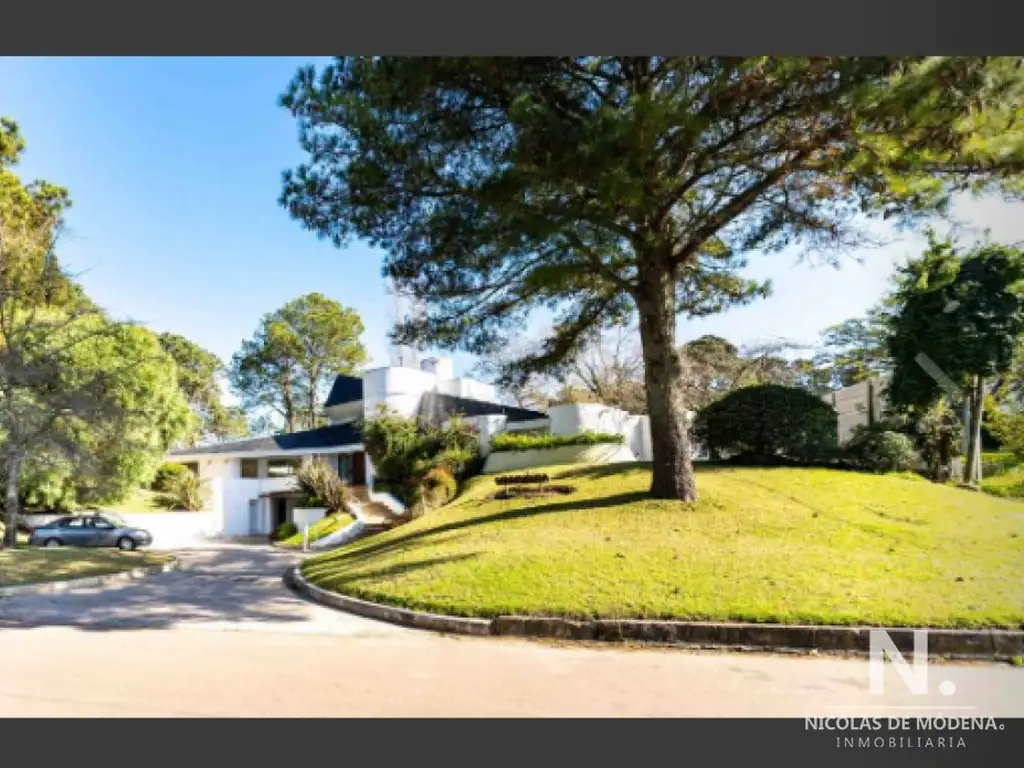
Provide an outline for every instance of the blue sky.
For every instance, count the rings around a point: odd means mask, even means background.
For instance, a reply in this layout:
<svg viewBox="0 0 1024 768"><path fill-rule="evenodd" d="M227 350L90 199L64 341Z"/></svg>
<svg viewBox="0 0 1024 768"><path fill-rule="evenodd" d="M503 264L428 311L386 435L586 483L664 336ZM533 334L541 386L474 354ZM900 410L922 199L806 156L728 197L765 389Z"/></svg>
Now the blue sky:
<svg viewBox="0 0 1024 768"><path fill-rule="evenodd" d="M319 291L359 311L366 326L364 341L377 364L387 362L388 303L380 276L381 254L359 242L341 251L306 231L277 204L282 170L301 161L294 120L276 102L297 67L316 59L269 58L163 59L6 59L0 59L0 113L18 120L28 145L19 173L28 178L43 178L68 187L74 202L61 257L80 278L90 296L114 314L143 322L154 330L179 332L226 359L255 328L261 315L306 292ZM884 293L894 264L920 249L920 238L902 237L879 249L869 249L845 260L841 270L796 264L796 253L750 256L750 275L773 280L775 291L770 299L680 327L681 340L713 332L740 344L781 337L811 342L823 327L861 313ZM961 218L1005 241L1024 240L1022 205L974 200L957 208ZM466 370L473 358L457 355L456 370Z"/></svg>

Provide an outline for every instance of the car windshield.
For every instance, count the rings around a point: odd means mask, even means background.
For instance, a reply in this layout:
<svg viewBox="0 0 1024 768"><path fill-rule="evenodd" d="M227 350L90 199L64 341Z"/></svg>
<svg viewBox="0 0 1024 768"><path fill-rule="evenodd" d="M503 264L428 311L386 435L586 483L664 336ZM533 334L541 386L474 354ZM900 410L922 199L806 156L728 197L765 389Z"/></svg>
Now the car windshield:
<svg viewBox="0 0 1024 768"><path fill-rule="evenodd" d="M127 527L127 523L118 515L110 513L105 513L102 515L96 516L99 521L105 520L115 527Z"/></svg>

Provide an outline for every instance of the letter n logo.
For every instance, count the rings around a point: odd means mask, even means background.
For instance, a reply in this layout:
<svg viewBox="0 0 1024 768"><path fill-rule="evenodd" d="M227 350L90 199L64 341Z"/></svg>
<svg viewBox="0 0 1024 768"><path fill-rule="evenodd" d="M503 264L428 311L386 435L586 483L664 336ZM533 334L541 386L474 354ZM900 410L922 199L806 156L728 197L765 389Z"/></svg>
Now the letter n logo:
<svg viewBox="0 0 1024 768"><path fill-rule="evenodd" d="M888 656L894 668L898 673L911 693L917 695L926 695L928 690L927 677L928 669L927 632L923 630L914 630L914 643L913 666L907 663L887 632L883 630L870 630L869 672L870 680L870 690L872 694L883 694L885 665L884 656Z"/></svg>

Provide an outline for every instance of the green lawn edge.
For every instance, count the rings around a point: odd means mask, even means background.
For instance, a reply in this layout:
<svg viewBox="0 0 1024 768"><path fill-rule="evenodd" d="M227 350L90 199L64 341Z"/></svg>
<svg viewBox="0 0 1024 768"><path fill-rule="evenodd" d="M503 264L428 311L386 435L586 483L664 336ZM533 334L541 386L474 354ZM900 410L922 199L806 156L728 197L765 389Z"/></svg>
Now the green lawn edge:
<svg viewBox="0 0 1024 768"><path fill-rule="evenodd" d="M1022 628L1024 619L1024 507L1015 502L901 476L883 476L824 469L698 467L699 502L691 506L646 498L647 465L539 468L535 470L578 485L577 495L552 499L488 501L485 497L496 489L492 475L471 479L455 502L412 523L307 560L301 566L304 577L317 586L346 595L401 608L475 618L524 615L585 619L654 619L836 625Z"/></svg>
<svg viewBox="0 0 1024 768"><path fill-rule="evenodd" d="M168 554L139 551L126 553L116 550L68 547L58 549L22 548L0 550L0 587L40 584L126 572L136 568L165 564L173 561L174 557Z"/></svg>

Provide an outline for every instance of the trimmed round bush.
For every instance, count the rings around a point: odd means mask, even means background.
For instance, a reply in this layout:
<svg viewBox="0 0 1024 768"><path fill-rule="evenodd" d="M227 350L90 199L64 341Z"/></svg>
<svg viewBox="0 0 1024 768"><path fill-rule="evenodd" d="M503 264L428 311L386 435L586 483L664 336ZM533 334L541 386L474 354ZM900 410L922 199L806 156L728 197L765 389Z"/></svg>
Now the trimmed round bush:
<svg viewBox="0 0 1024 768"><path fill-rule="evenodd" d="M427 473L423 480L425 489L424 498L430 506L441 506L453 500L458 490L457 482L450 472L442 468L437 468Z"/></svg>
<svg viewBox="0 0 1024 768"><path fill-rule="evenodd" d="M280 541L292 537L298 533L298 529L294 522L290 521L286 521L277 528L273 535L273 539L276 541Z"/></svg>
<svg viewBox="0 0 1024 768"><path fill-rule="evenodd" d="M728 456L759 464L824 462L834 457L837 449L837 415L835 410L821 399L800 389L776 385L764 385L738 389L699 411L693 426L693 436L715 456Z"/></svg>
<svg viewBox="0 0 1024 768"><path fill-rule="evenodd" d="M177 484L190 470L185 466L181 464L169 463L163 463L157 469L151 487L154 491L167 493L172 491Z"/></svg>
<svg viewBox="0 0 1024 768"><path fill-rule="evenodd" d="M902 433L881 428L871 428L859 427L844 448L845 458L857 469L876 473L905 472L917 468L920 463L920 457L911 438Z"/></svg>

